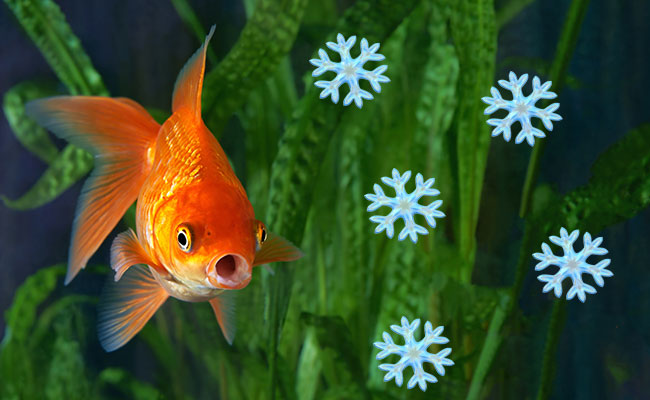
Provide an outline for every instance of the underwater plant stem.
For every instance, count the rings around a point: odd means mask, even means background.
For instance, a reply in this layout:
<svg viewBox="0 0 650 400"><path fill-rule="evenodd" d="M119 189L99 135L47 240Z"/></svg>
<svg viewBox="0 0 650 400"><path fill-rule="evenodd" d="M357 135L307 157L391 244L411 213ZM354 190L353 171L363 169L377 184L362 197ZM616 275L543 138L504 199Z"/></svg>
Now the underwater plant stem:
<svg viewBox="0 0 650 400"><path fill-rule="evenodd" d="M543 358L539 389L537 395L537 400L547 399L551 395L553 386L553 380L555 369L555 362L554 362L560 336L562 332L566 318L566 305L567 301L564 299L559 299L555 301L549 324L546 343Z"/></svg>
<svg viewBox="0 0 650 400"><path fill-rule="evenodd" d="M317 269L318 267L318 285L319 293L318 291L320 305L319 310L322 316L328 312L327 308L327 294L326 267L324 257L325 257L323 249L322 242L318 241Z"/></svg>
<svg viewBox="0 0 650 400"><path fill-rule="evenodd" d="M483 382L487 374L501 342L500 329L506 319L507 313L507 308L500 304L496 308L489 326L487 335L479 357L478 363L474 371L466 400L477 400L479 397ZM503 296L502 303L509 302L511 297Z"/></svg>
<svg viewBox="0 0 650 400"><path fill-rule="evenodd" d="M500 339L498 333L506 318L512 311L521 290L526 273L526 268L529 257L529 250L532 244L530 239L537 236L532 233L533 227L527 222L522 242L520 254L517 265L515 278L510 295L507 297L505 310L497 307L492 318L484 346L479 357L479 361L471 382L468 399L474 399L478 398L483 381L497 351ZM560 92L565 83L569 62L576 46L578 35L590 0L574 0L570 5L557 48L555 57L550 70L550 79L555 83L556 93ZM541 158L546 144L546 140L539 140L533 150L527 171L521 201L520 215L523 219L529 214L532 194L539 172Z"/></svg>
<svg viewBox="0 0 650 400"><path fill-rule="evenodd" d="M553 83L553 88L559 95L565 83L569 64L576 46L578 36L590 0L574 0L570 5L560 37L553 62L550 69L549 78ZM531 197L538 177L541 160L546 144L546 138L542 138L537 141L533 149L527 170L521 199L519 215L522 219L527 215L530 210ZM543 108L549 105L551 101L547 100L540 106Z"/></svg>

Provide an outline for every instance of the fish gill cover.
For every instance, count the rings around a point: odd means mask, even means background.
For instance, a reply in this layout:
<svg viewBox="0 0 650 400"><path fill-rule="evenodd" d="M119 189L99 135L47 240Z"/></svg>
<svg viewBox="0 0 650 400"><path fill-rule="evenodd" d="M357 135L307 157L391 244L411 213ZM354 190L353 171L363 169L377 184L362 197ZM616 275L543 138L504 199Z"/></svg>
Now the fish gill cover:
<svg viewBox="0 0 650 400"><path fill-rule="evenodd" d="M552 34L544 36L548 58L519 57L500 41L510 21L533 19L543 3L529 0L361 0L355 1L243 0L246 21L237 38L220 50L209 49L203 96L203 114L207 126L221 140L255 208L272 230L299 244L306 257L292 264L274 266L274 274L257 268L248 287L238 292L237 337L231 346L226 342L208 305L170 301L125 348L109 355L101 350L96 333L96 306L102 279L112 279L108 265L93 265L82 274L82 283L63 288L64 265L42 266L17 287L5 315L5 331L0 347L0 398L5 399L160 399L410 399L551 398L580 397L558 372L574 361L600 379L579 382L585 398L634 398L650 392L644 370L632 372L649 358L631 359L629 343L610 344L604 320L593 317L605 308L616 315L630 313L650 328L639 278L622 280L647 264L647 259L625 265L607 243L613 258L587 265L587 253L602 255L601 240L585 233L583 251L567 250L580 231L595 234L640 214L650 203L650 125L647 121L596 146L588 179L560 190L545 183L544 168L552 169L544 149L555 141L586 146L585 133L570 129L572 92L586 89L581 77L568 73L579 39L601 28L582 21L605 1L553 2ZM22 196L12 195L0 185L3 203L15 211L47 207L90 172L94 157L70 144L62 147L24 113L26 101L58 94L108 96L108 89L56 2L49 0L5 0L6 7L55 73L56 81L21 81L4 93L3 111L18 142L44 164L40 177ZM313 78L329 59L322 44L353 46L352 37L361 38L359 54L381 52L369 58L374 69L349 71L354 77L329 78L339 86L349 83L343 104L334 104L338 95ZM562 105L562 121L557 122L551 91L535 97L549 135L528 115L510 115L488 120L498 101L510 113L517 109L492 86L510 71L515 104L527 71L542 78L533 80L534 90L554 91ZM408 225L397 241L385 225L386 235L376 235L370 211L420 192L422 187L431 204L389 205ZM182 22L199 45L218 15L202 2L170 1ZM589 343L609 343L587 366L571 358L564 343L572 338L566 326ZM490 121L527 124L514 141L526 140L534 148L490 139ZM396 191L396 198L385 197L376 183L409 179L396 171L417 171L415 192ZM571 277L574 286L566 293L572 302L543 293L534 270L558 265L558 274L538 276L561 298L561 279ZM523 185L495 194L494 178L502 181L514 175L502 172L529 159L528 168L515 176ZM596 295L590 285L576 287L581 271L592 275L599 287L612 272L616 275ZM632 307L614 299L629 290L641 297ZM564 159L562 171L585 168L574 159ZM650 347L648 334L632 337L642 350ZM170 114L144 104L160 123ZM565 258L553 254L546 239L563 247ZM134 228L133 206L121 224ZM386 332L388 327L404 337L404 346ZM2 161L4 170L22 167ZM60 222L69 230L72 214ZM213 42L223 41L219 25ZM491 216L511 215L504 222ZM430 206L433 213L416 215ZM95 264L109 261L95 256ZM419 320L427 321L421 334Z"/></svg>

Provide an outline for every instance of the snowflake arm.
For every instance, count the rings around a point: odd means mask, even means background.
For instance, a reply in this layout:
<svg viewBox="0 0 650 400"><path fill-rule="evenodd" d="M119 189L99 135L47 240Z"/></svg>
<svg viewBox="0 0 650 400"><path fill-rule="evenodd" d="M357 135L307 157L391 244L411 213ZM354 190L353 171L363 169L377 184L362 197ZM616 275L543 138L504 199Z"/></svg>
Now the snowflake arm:
<svg viewBox="0 0 650 400"><path fill-rule="evenodd" d="M392 238L394 234L394 222L398 219L403 219L405 226L399 233L398 240L403 241L407 236L416 244L418 234L424 235L428 234L426 228L416 223L413 217L417 214L424 216L427 224L433 228L437 227L435 218L445 217L444 213L438 209L442 204L442 200L437 200L426 206L417 203L422 196L436 196L441 193L432 187L436 179L431 178L425 181L419 172L416 176L416 189L410 194L406 192L405 187L411 176L410 170L401 175L397 169L393 169L392 178L386 177L381 178L383 183L394 188L396 193L396 197L387 197L380 185L376 184L373 187L375 194L366 194L365 198L373 203L368 206L367 211L372 212L383 206L393 208L387 216L371 216L370 221L378 224L374 233L385 231L388 237Z"/></svg>
<svg viewBox="0 0 650 400"><path fill-rule="evenodd" d="M379 369L387 372L384 377L385 383L393 379L397 385L401 386L403 382L403 370L410 366L413 371L413 376L408 380L407 388L411 389L417 384L422 391L426 390L427 382L436 383L438 378L424 371L423 363L427 362L432 364L439 375L444 376L445 372L444 367L454 365L453 361L447 358L452 349L447 347L435 354L428 353L428 349L431 344L444 344L449 342L448 338L440 336L445 328L439 327L433 330L431 322L425 322L425 337L419 341L414 340L414 334L420 324L420 320L416 319L411 323L403 316L400 325L390 325L393 331L404 338L405 345L396 345L387 331L382 333L383 342L375 342L374 345L381 350L376 357L379 361L393 354L400 356L399 362L392 364L388 363L380 364Z"/></svg>
<svg viewBox="0 0 650 400"><path fill-rule="evenodd" d="M359 80L367 80L375 92L379 93L381 89L380 84L390 82L390 79L383 75L387 68L384 64L371 71L363 68L364 64L369 61L381 61L386 58L377 52L380 46L377 42L370 47L365 37L360 42L361 53L357 58L351 58L350 51L356 42L356 36L352 36L347 40L340 32L337 36L337 42L326 42L327 47L340 55L342 61L338 62L332 61L325 50L319 49L318 53L319 58L310 60L311 64L318 68L313 71L312 76L317 77L326 72L333 72L337 74L332 81L320 80L315 82L315 86L322 88L320 99L331 97L334 104L338 103L340 86L346 82L350 90L344 99L343 103L346 107L354 101L358 108L362 108L363 100L373 100L373 95L360 87Z"/></svg>
<svg viewBox="0 0 650 400"><path fill-rule="evenodd" d="M523 96L522 89L528 80L528 74L524 74L519 78L511 71L508 80L499 80L498 84L503 88L511 92L513 96L512 100L504 100L497 87L492 87L490 92L493 97L483 97L482 101L488 105L484 112L487 116L500 109L507 111L508 115L502 119L494 118L487 120L488 125L493 126L492 137L503 135L504 141L509 141L511 137L511 128L513 123L519 122L522 128L514 140L518 144L526 140L530 147L534 145L535 138L545 138L544 132L532 126L531 117L539 118L548 131L552 131L553 127L552 121L562 121L561 115L554 113L559 107L559 103L554 103L543 109L536 107L535 103L541 99L552 99L558 96L554 92L549 91L552 83L548 81L543 84L536 75L532 80L533 90L528 96Z"/></svg>
<svg viewBox="0 0 650 400"><path fill-rule="evenodd" d="M583 304L586 300L586 294L596 294L596 289L583 281L582 274L590 274L599 288L604 286L604 277L610 277L614 274L607 269L611 259L603 259L595 265L589 264L586 260L593 255L607 255L607 250L600 247L603 238L592 239L590 233L585 233L583 237L583 249L576 254L574 244L579 235L579 230L574 230L570 235L565 228L561 228L559 236L552 236L548 239L554 244L560 246L564 252L564 256L558 256L553 253L549 245L545 243L542 244L542 253L534 253L533 257L540 262L535 266L535 271L541 271L552 265L559 267L559 271L555 275L545 274L539 276L538 280L546 283L543 289L544 294L552 290L559 299L563 293L562 284L565 279L570 278L573 284L567 293L566 299L570 300L577 296Z"/></svg>

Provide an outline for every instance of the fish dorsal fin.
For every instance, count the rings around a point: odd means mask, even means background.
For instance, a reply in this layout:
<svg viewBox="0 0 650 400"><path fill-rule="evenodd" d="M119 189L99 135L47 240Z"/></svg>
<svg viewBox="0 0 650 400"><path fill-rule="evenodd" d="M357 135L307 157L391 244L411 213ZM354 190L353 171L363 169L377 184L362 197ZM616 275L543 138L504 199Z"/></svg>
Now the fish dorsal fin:
<svg viewBox="0 0 650 400"><path fill-rule="evenodd" d="M140 244L134 231L130 228L126 231L121 233L115 238L111 247L111 267L115 272L114 280L117 282L132 265L142 264L150 266L163 276L167 275L167 271L155 261L152 258Z"/></svg>
<svg viewBox="0 0 650 400"><path fill-rule="evenodd" d="M300 258L304 255L299 249L286 239L278 235L271 233L269 233L267 240L262 245L261 249L256 253L253 265L254 266L281 261L293 261Z"/></svg>
<svg viewBox="0 0 650 400"><path fill-rule="evenodd" d="M183 108L192 111L197 118L201 118L201 93L203 84L207 46L215 30L215 25L213 25L210 30L203 44L193 55L187 62L179 74L176 81L173 94L172 105L172 111L175 112Z"/></svg>
<svg viewBox="0 0 650 400"><path fill-rule="evenodd" d="M120 282L109 280L100 299L98 311L98 335L100 343L107 352L113 351L123 346L134 336L138 333L169 296L152 275L148 267L137 265L128 270Z"/></svg>
<svg viewBox="0 0 650 400"><path fill-rule="evenodd" d="M236 332L235 315L235 292L225 290L216 297L212 298L209 302L213 310L227 343L232 344Z"/></svg>
<svg viewBox="0 0 650 400"><path fill-rule="evenodd" d="M160 126L140 105L130 99L83 96L61 96L32 101L26 105L26 112L40 124L65 140L92 153L95 157L94 170L84 185L77 205L68 260L68 270L65 283L69 283L85 265L137 197L142 185L151 169L154 145Z"/></svg>

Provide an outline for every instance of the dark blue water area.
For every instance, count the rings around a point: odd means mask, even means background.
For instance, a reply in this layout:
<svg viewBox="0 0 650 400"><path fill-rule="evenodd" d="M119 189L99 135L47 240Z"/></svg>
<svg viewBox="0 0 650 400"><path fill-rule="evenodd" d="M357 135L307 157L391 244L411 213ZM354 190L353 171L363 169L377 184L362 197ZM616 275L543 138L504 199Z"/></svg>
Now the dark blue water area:
<svg viewBox="0 0 650 400"><path fill-rule="evenodd" d="M591 175L590 168L598 155L636 126L650 121L650 0L591 0L569 69L571 80L558 99L563 121L557 122L548 139L539 179L563 194L585 184ZM557 357L554 399L639 399L650 397L650 209L629 220L592 235L603 237L614 274L584 305L574 300L567 309L567 323L560 341ZM175 75L200 44L185 26L169 1L104 1L63 0L57 1L112 95L132 98L146 106L169 110ZM518 216L519 200L531 148L494 138L491 143L482 200L478 234L479 244L475 280L495 285L510 283L524 226ZM82 185L78 183L52 202L36 210L17 212L0 205L0 310L7 309L19 284L40 268L66 261L74 209ZM518 65L511 58L541 59L540 68L514 69L518 73L527 72L548 78L539 70L554 57L555 47L570 0L537 0L499 32L496 79L507 79L507 73ZM0 95L24 79L57 80L40 54L15 21L5 5L0 6ZM0 192L14 199L26 191L45 170L45 164L22 148L14 137L2 113L0 120ZM218 33L210 44L221 60L235 41L247 19L240 1L189 1L205 28L216 22ZM533 257L519 304L525 316L540 315L546 322L553 304L553 297L541 294L542 284L536 280ZM98 294L103 281L95 275L82 272L66 290ZM146 349L134 346L132 354L89 354L91 360L107 356L106 364L146 359ZM91 260L91 264L107 264L110 239ZM543 331L521 341L543 346ZM528 360L532 376L541 369L541 358ZM311 54L299 36L294 54ZM491 277L480 273L480 269L503 272Z"/></svg>
<svg viewBox="0 0 650 400"><path fill-rule="evenodd" d="M592 0L589 6L569 68L570 80L558 99L563 120L556 123L543 156L539 181L550 185L562 195L586 183L591 175L590 167L604 150L640 124L650 122L650 24L650 1ZM610 268L615 275L584 304L572 300L567 310L567 321L558 349L553 399L633 399L650 398L650 247L650 209L629 220L591 235L602 236L612 262ZM497 284L511 282L513 269L518 257L518 247L510 245L521 240L524 225L517 215L530 149L500 140L492 140L481 207L477 269L498 270L497 265L502 265L503 275L485 279ZM537 1L528 7L499 33L497 79L506 79L514 64L508 59L517 58L552 60L563 19L571 1ZM543 284L536 279L539 273L533 270L536 261L531 257L530 268L519 304L526 316L545 314L548 321L554 297L540 294ZM541 358L529 360L527 367L539 373L541 369ZM539 76L544 80L549 78L535 69L514 71ZM527 343L539 342L535 332ZM530 384L534 386L538 377L533 372Z"/></svg>

